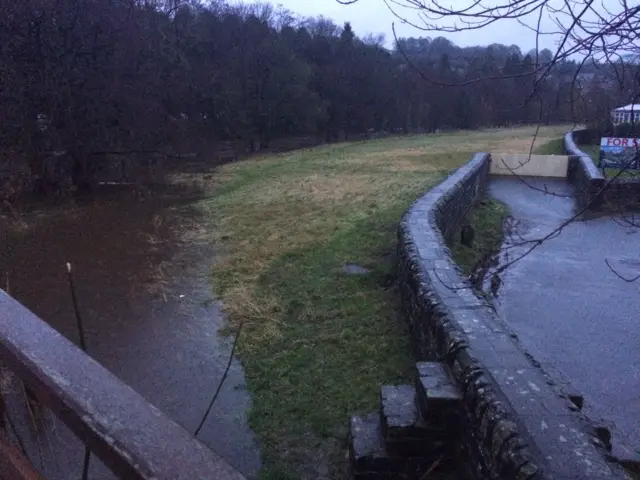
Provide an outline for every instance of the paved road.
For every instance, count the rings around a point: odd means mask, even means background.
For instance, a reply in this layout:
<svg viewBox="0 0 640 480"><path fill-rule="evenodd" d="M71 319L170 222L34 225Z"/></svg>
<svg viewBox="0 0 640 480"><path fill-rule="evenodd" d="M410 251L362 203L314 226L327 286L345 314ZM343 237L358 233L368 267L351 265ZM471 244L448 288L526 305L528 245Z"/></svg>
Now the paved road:
<svg viewBox="0 0 640 480"><path fill-rule="evenodd" d="M499 298L501 313L518 333L524 346L539 360L548 372L562 374L585 398L585 412L612 423L615 438L640 451L640 281L629 283L617 277L605 263L605 258L622 275L630 277L640 274L640 229L621 225L612 217L570 223L559 236L548 241L511 267L504 275L504 282ZM573 199L543 193L527 187L517 179L494 178L490 186L491 194L508 205L516 222L515 231L527 239L537 238L551 231L574 213ZM532 179L531 184L559 194L570 195L570 187L564 180ZM523 252L520 246L511 255Z"/></svg>

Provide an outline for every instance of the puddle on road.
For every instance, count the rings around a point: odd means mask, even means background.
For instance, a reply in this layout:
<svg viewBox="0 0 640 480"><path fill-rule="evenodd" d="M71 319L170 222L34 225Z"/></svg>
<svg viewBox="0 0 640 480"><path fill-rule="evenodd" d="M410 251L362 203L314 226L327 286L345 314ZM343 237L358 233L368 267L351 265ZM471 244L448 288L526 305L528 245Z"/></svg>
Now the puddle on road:
<svg viewBox="0 0 640 480"><path fill-rule="evenodd" d="M0 223L0 270L3 288L8 274L11 295L76 344L78 340L65 265L71 262L90 355L186 429L193 432L200 421L224 371L231 349L232 339L219 336L219 330L226 325L219 305L212 296L209 276L213 257L213 251L196 211L178 195L166 193L140 199L127 193L89 201L71 208L30 216L17 227ZM249 477L255 476L259 468L259 454L246 421L246 413L250 403L240 363L235 361L210 417L198 438ZM46 477L53 479L80 478L83 446L57 421L49 420L38 442L31 442L31 459L45 458L42 468ZM90 478L113 478L98 462L93 462ZM27 426L30 420L26 417L20 420Z"/></svg>

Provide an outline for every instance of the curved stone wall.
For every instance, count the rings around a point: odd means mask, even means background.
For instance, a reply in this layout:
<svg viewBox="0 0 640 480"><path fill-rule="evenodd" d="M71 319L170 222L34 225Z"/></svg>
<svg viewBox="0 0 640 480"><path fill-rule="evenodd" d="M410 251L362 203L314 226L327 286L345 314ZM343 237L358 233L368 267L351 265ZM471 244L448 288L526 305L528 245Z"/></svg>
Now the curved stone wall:
<svg viewBox="0 0 640 480"><path fill-rule="evenodd" d="M564 137L564 148L567 154L571 156L569 167L568 178L576 190L576 201L578 209L585 209L591 211L611 210L615 211L638 210L640 206L640 176L611 178L608 184L603 174L596 166L590 156L580 150L578 144L585 144L600 137L594 130L585 129L568 132Z"/></svg>
<svg viewBox="0 0 640 480"><path fill-rule="evenodd" d="M570 159L567 178L573 185L576 191L576 201L578 209L599 210L602 206L602 196L597 196L604 186L605 180L603 175L598 169L592 159L585 153L581 151L577 145L576 140L580 140L580 132L587 132L586 131L575 131L566 133L563 140L564 147L566 154L571 156Z"/></svg>
<svg viewBox="0 0 640 480"><path fill-rule="evenodd" d="M596 431L577 411L582 402L571 403L527 354L520 347L509 328L495 314L489 304L477 297L451 257L445 239L455 233L473 204L483 197L487 188L491 158L489 154L480 153L441 184L416 201L406 214L399 228L398 271L402 300L418 359L438 360L447 364L463 395L464 413L463 424L464 440L460 446L461 457L465 459L469 473L473 478L492 479L577 479L624 478L621 473L604 460L605 445L596 438Z"/></svg>

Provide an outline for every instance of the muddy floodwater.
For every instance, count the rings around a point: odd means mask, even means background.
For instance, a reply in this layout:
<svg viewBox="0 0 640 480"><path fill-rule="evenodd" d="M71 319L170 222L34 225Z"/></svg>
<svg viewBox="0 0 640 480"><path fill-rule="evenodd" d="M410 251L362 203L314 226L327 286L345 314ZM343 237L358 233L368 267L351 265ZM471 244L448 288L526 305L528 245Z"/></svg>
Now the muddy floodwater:
<svg viewBox="0 0 640 480"><path fill-rule="evenodd" d="M215 252L201 226L203 220L193 206L195 199L172 191L143 196L124 191L28 214L18 223L0 219L0 259L1 287L74 343L79 342L66 272L66 261L72 264L89 354L188 431L193 432L200 422L225 369L232 346L232 338L222 336L218 331L226 326L219 304L212 295L210 277ZM228 377L212 412L198 438L248 477L255 477L259 468L259 453L246 419L250 401L239 362L234 360ZM80 478L83 446L58 420L45 413L42 427L34 428L26 418L15 418L24 431L30 458L48 479ZM113 478L97 460L92 459L89 478ZM19 390L19 383L15 381L3 388Z"/></svg>
<svg viewBox="0 0 640 480"><path fill-rule="evenodd" d="M499 305L502 314L518 334L523 345L557 381L567 382L584 396L584 412L598 422L602 421L613 433L614 450L625 448L637 455L640 451L640 338L638 283L624 280L636 276L640 270L638 254L640 230L619 215L574 221L508 268L503 276ZM543 238L573 217L575 212L574 193L564 179L526 179L533 188L524 187L521 181L507 177L493 178L490 185L491 195L508 205L514 224L514 231L509 241L516 244L528 240ZM503 259L504 264L520 256L529 249L531 244L525 244L504 252L512 256Z"/></svg>

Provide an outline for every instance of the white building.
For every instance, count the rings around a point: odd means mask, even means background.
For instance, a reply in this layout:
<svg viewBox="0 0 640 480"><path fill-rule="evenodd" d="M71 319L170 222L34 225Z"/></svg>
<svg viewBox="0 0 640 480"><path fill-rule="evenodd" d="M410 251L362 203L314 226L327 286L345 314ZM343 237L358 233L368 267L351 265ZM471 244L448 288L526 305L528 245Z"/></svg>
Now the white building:
<svg viewBox="0 0 640 480"><path fill-rule="evenodd" d="M640 123L640 104L630 104L625 106L614 109L611 113L611 117L614 125L625 123Z"/></svg>

